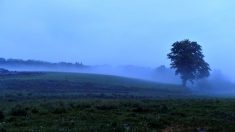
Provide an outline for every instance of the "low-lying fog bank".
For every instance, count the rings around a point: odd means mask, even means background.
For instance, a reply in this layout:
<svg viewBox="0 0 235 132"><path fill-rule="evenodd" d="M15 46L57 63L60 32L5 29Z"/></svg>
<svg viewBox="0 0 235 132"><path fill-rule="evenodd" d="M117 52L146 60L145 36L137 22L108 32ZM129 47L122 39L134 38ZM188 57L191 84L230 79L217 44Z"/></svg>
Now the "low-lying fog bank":
<svg viewBox="0 0 235 132"><path fill-rule="evenodd" d="M174 71L164 66L160 66L156 68L143 67L131 65L123 66L118 66L116 67L107 65L93 66L69 66L57 64L55 65L49 65L51 66L45 65L39 65L35 66L31 65L0 65L0 68L3 68L12 71L31 71L52 72L66 72L87 73L100 74L111 75L120 76L145 80L163 83L165 83L180 84L181 82L180 78L176 76L175 77Z"/></svg>
<svg viewBox="0 0 235 132"><path fill-rule="evenodd" d="M180 85L181 83L181 79L177 76L175 75L174 70L171 69L164 66L160 66L156 68L141 67L132 65L115 67L107 65L99 66L81 66L77 67L72 65L67 66L66 64L62 64L64 65L59 65L47 66L43 65L39 66L15 65L0 65L0 68L9 69L7 70L14 71L42 71L48 72L46 71L55 72L65 72L88 73L100 74L113 75L126 77L133 78L157 82L161 83L176 84ZM219 71L212 71L210 76L209 78L196 81L192 84L188 81L188 86L191 90L192 91L198 94L208 95L213 96L218 95L222 95L235 96L235 85L233 82L229 81L229 79Z"/></svg>
<svg viewBox="0 0 235 132"><path fill-rule="evenodd" d="M196 93L201 94L212 96L230 96L235 97L235 83L229 80L226 76L221 73L223 72L217 71L212 71L212 72L209 78L200 80L195 82L194 84L190 84L189 87L192 91Z"/></svg>

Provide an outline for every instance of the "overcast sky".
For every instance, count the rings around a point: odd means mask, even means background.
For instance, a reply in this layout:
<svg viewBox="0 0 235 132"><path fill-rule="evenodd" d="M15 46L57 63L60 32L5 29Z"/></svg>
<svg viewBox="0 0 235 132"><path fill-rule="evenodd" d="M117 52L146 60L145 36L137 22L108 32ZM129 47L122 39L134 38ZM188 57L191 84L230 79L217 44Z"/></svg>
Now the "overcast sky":
<svg viewBox="0 0 235 132"><path fill-rule="evenodd" d="M170 51L170 47L172 43L179 40L188 39L195 41L202 45L207 60L211 65L212 69L220 69L235 79L235 14L235 2L232 0L0 0L0 46L1 48L0 57L11 58L34 59L50 61L67 61L71 62L80 61L88 65L102 64L121 65L130 64L154 67L163 64L169 66L169 61L165 55Z"/></svg>

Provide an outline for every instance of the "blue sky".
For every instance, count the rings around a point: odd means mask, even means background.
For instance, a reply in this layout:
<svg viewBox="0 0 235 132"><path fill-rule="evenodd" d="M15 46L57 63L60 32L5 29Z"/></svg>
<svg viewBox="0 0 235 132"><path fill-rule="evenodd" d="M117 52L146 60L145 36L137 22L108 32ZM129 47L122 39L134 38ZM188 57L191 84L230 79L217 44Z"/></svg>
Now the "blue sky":
<svg viewBox="0 0 235 132"><path fill-rule="evenodd" d="M233 40L235 35L235 2L231 0L179 0L175 1L171 0L0 0L0 45L1 49L0 56L8 58L37 59L51 61L81 61L86 64L92 64L90 65L100 64L123 65L127 64L140 65L154 67L162 64L169 65L169 61L166 57L172 43L179 40L188 39L195 41L202 45L207 60L213 69L221 69L232 78L235 78L235 60L232 55L235 55L235 41Z"/></svg>

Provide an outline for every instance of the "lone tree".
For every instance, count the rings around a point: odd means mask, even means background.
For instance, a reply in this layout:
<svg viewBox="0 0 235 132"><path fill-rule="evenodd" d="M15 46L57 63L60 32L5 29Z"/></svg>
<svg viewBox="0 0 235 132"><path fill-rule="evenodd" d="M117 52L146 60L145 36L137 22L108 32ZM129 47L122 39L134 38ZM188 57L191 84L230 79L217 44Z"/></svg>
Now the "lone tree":
<svg viewBox="0 0 235 132"><path fill-rule="evenodd" d="M168 54L168 58L171 59L171 68L176 70L176 75L180 75L184 87L185 85L186 87L187 81L191 81L193 84L193 80L200 79L206 77L208 77L210 74L210 68L208 63L204 61L204 56L202 52L202 47L196 42L192 42L188 40L184 40L179 42L178 41L173 44L172 46L171 53Z"/></svg>

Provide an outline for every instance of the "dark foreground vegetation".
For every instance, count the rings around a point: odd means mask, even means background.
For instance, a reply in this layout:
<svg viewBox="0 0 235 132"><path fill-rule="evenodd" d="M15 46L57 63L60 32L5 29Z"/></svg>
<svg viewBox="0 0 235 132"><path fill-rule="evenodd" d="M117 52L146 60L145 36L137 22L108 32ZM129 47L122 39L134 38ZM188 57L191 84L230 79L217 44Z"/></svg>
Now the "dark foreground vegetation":
<svg viewBox="0 0 235 132"><path fill-rule="evenodd" d="M1 91L0 98L0 131L30 132L73 131L75 132L80 131L140 131L186 131L199 132L208 131L231 132L235 131L235 98L228 98L202 97L194 94L184 88L175 85L159 84L132 79L110 76L87 74L57 73L15 73L13 74L6 74L0 75L0 87Z"/></svg>
<svg viewBox="0 0 235 132"><path fill-rule="evenodd" d="M234 122L235 124L235 100L229 99L225 99L221 100L217 99L200 99L178 100L150 100L130 99L126 100L118 99L81 99L79 100L45 100L23 101L1 102L1 108L0 117L1 121L0 128L1 131L67 131L141 131L155 131L159 130L166 131L197 131L201 130L210 131L220 131L231 132L235 130Z"/></svg>

